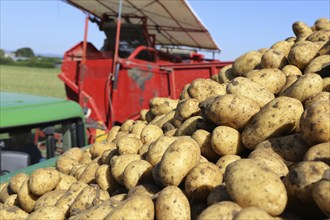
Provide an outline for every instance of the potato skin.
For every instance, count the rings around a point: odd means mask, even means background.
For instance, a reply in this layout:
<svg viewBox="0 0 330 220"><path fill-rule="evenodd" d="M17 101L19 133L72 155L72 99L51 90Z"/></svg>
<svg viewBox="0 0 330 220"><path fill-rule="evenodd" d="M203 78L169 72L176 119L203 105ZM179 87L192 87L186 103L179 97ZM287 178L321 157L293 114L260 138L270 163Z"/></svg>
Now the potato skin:
<svg viewBox="0 0 330 220"><path fill-rule="evenodd" d="M216 166L218 166L220 170L223 176L225 174L226 168L229 164L237 160L241 159L241 157L237 155L226 155L222 156L216 163Z"/></svg>
<svg viewBox="0 0 330 220"><path fill-rule="evenodd" d="M198 143L190 137L182 136L176 140L168 147L163 156L160 162L159 169L159 176L161 181L164 186L170 186L168 185L178 186L191 169L197 164L201 155L200 149ZM180 169L177 168L180 167Z"/></svg>
<svg viewBox="0 0 330 220"><path fill-rule="evenodd" d="M223 182L223 183L213 188L210 192L207 198L207 205L209 206L222 201L232 201L227 191L225 182Z"/></svg>
<svg viewBox="0 0 330 220"><path fill-rule="evenodd" d="M185 190L189 199L190 198L194 201L206 201L207 198L211 190L222 183L223 177L221 173L219 168L214 164L210 162L202 162L197 165L192 169L190 171L186 177L185 182Z"/></svg>
<svg viewBox="0 0 330 220"><path fill-rule="evenodd" d="M286 80L286 76L285 75L280 69L276 68L270 68L266 69L262 69L247 73L246 77L251 80L262 85L268 89L268 90L274 94L277 94L285 84Z"/></svg>
<svg viewBox="0 0 330 220"><path fill-rule="evenodd" d="M318 52L318 48L313 42L307 41L302 41L294 44L288 56L288 58L289 64L297 66L301 71L305 71L304 70L307 66L314 58L317 54Z"/></svg>
<svg viewBox="0 0 330 220"><path fill-rule="evenodd" d="M330 142L324 142L326 143L321 143L313 146L305 153L304 157L304 161L321 161L325 163L330 166Z"/></svg>
<svg viewBox="0 0 330 220"><path fill-rule="evenodd" d="M221 156L232 154L233 155L238 154L242 152L244 148L242 144L241 138L241 134L235 129L227 126L218 126L213 130L211 138L211 144L212 148L215 152Z"/></svg>
<svg viewBox="0 0 330 220"><path fill-rule="evenodd" d="M20 189L17 194L18 195L17 198L19 202L21 208L25 211L29 213L33 211L34 206L39 196L33 195L29 188L29 185L28 180L25 180L22 185Z"/></svg>
<svg viewBox="0 0 330 220"><path fill-rule="evenodd" d="M12 207L1 208L0 211L0 219L8 220L25 219L29 216L29 214L23 210L16 206L12 206Z"/></svg>
<svg viewBox="0 0 330 220"><path fill-rule="evenodd" d="M265 140L270 138L279 136L292 131L295 129L299 128L299 119L303 112L303 107L302 103L298 100L290 97L281 96L271 101L266 105L252 118L251 122L247 125L242 134L242 141L245 147L252 150L260 143Z"/></svg>
<svg viewBox="0 0 330 220"><path fill-rule="evenodd" d="M327 217L330 217L330 181L328 180L319 180L313 187L313 197L317 205L321 210Z"/></svg>
<svg viewBox="0 0 330 220"><path fill-rule="evenodd" d="M293 84L284 91L281 95L290 97L295 98L303 102L309 97L313 95L317 94L321 92L323 88L323 83L322 79L320 75L311 73L311 74L304 75L296 80Z"/></svg>
<svg viewBox="0 0 330 220"><path fill-rule="evenodd" d="M255 206L260 208L264 210L270 214L274 216L281 214L284 210L286 206L287 202L287 194L284 185L279 177L275 174L266 170L259 166L258 166L256 162L250 159L242 159L234 162L229 165L228 166L225 173L225 179L227 190L231 198L238 204L242 207Z"/></svg>
<svg viewBox="0 0 330 220"><path fill-rule="evenodd" d="M116 182L111 173L111 168L108 164L104 164L100 166L99 166L95 174L95 180L102 190L105 190L111 193L117 188L119 187L119 184Z"/></svg>
<svg viewBox="0 0 330 220"><path fill-rule="evenodd" d="M280 69L285 66L288 62L286 56L282 52L275 49L269 49L262 55L261 60L261 67L265 69L270 68L276 68Z"/></svg>
<svg viewBox="0 0 330 220"><path fill-rule="evenodd" d="M245 97L232 94L226 94L228 95L219 96L203 104L207 105L203 109L205 114L211 121L217 125L229 126L239 131L243 130L248 123L251 119L260 109L257 103Z"/></svg>
<svg viewBox="0 0 330 220"><path fill-rule="evenodd" d="M304 108L306 109L310 106L316 102L321 101L330 101L330 92L323 91L321 92L316 94L308 97L304 102Z"/></svg>
<svg viewBox="0 0 330 220"><path fill-rule="evenodd" d="M49 219L53 219L64 220L65 218L64 211L59 208L55 206L46 206L48 207L43 207L43 208L33 212L30 215L27 219L28 220L32 220Z"/></svg>
<svg viewBox="0 0 330 220"><path fill-rule="evenodd" d="M219 156L213 149L211 143L211 133L207 131L202 129L198 129L192 134L192 138L199 144L202 156L203 156L208 160L213 161L219 158Z"/></svg>
<svg viewBox="0 0 330 220"><path fill-rule="evenodd" d="M153 166L154 166L159 162L160 162L163 155L166 150L177 138L178 137L166 136L162 136L148 146L150 147L149 148L146 154L146 160Z"/></svg>
<svg viewBox="0 0 330 220"><path fill-rule="evenodd" d="M159 115L166 114L176 108L177 104L178 104L178 100L174 100L169 98L159 97L155 97L151 99L150 98L149 104L150 110L152 114L156 116Z"/></svg>
<svg viewBox="0 0 330 220"><path fill-rule="evenodd" d="M161 128L155 125L149 124L143 128L141 132L140 139L143 143L144 144L155 141L156 140L162 135L163 135L163 132Z"/></svg>
<svg viewBox="0 0 330 220"><path fill-rule="evenodd" d="M44 168L40 168L38 169L33 171L29 179L29 188L32 193L38 196L45 194L47 192L51 191L56 188L61 179L60 173L57 170L53 169Z"/></svg>
<svg viewBox="0 0 330 220"><path fill-rule="evenodd" d="M34 210L35 211L47 206L54 206L59 199L60 198L63 196L66 191L67 190L54 190L45 194L38 198L36 202L35 201Z"/></svg>
<svg viewBox="0 0 330 220"><path fill-rule="evenodd" d="M289 64L285 66L281 69L283 73L287 76L293 75L298 76L302 76L302 74L301 70L297 67L293 65L292 65Z"/></svg>
<svg viewBox="0 0 330 220"><path fill-rule="evenodd" d="M262 220L266 219L270 220L275 219L274 217L270 215L265 211L264 210L257 207L246 207L236 214L235 215L233 219L234 220Z"/></svg>
<svg viewBox="0 0 330 220"><path fill-rule="evenodd" d="M164 219L190 219L190 207L189 202L187 198L181 190L181 189L175 186L167 186L159 192L159 194L155 203L155 216L157 220Z"/></svg>
<svg viewBox="0 0 330 220"><path fill-rule="evenodd" d="M237 95L244 96L254 101L258 104L260 108L275 98L274 94L270 92L267 88L247 78L243 77L236 77L235 79L231 80L227 86L227 93L229 94L233 94Z"/></svg>
<svg viewBox="0 0 330 220"><path fill-rule="evenodd" d="M70 215L71 216L73 216L81 213L85 210L90 208L93 207L97 200L96 199L96 191L95 187L87 186L83 188L74 200L69 209Z"/></svg>
<svg viewBox="0 0 330 220"><path fill-rule="evenodd" d="M79 161L78 161L67 156L63 156L62 154L56 161L56 166L57 170L58 170L66 174L69 174L71 170L74 166L79 164Z"/></svg>
<svg viewBox="0 0 330 220"><path fill-rule="evenodd" d="M132 162L132 161L139 160L141 159L140 155L134 154L124 154L112 159L110 163L111 171L113 177L120 185L124 185L123 179L123 175L124 171L128 164Z"/></svg>
<svg viewBox="0 0 330 220"><path fill-rule="evenodd" d="M252 51L245 53L236 59L235 60L233 64L233 73L239 76L245 76L246 73L254 69L258 66L260 65L261 61L262 53L255 51Z"/></svg>
<svg viewBox="0 0 330 220"><path fill-rule="evenodd" d="M313 145L325 142L330 141L330 101L320 101L315 103L306 109L301 117L300 121L301 133L304 139L309 145Z"/></svg>
<svg viewBox="0 0 330 220"><path fill-rule="evenodd" d="M329 167L328 165L320 161L305 161L297 164L288 174L283 180L283 182L286 186L289 198L294 199L303 204L310 205L315 204L312 193L313 184L322 179L323 174Z"/></svg>
<svg viewBox="0 0 330 220"><path fill-rule="evenodd" d="M236 77L237 77L236 73L235 75L232 67L232 64L226 66L221 69L218 75L218 82L221 83L227 83L229 82Z"/></svg>
<svg viewBox="0 0 330 220"><path fill-rule="evenodd" d="M200 78L192 81L192 82L188 88L189 97L197 99L200 103L201 102L209 98L215 97L219 95L223 95L226 94L226 87L224 84L220 84L210 79L204 79Z"/></svg>
<svg viewBox="0 0 330 220"><path fill-rule="evenodd" d="M14 176L10 178L9 182L9 186L11 190L15 193L19 193L18 192L24 181L29 179L29 175L28 175L24 173L19 173Z"/></svg>
<svg viewBox="0 0 330 220"><path fill-rule="evenodd" d="M322 55L317 57L310 62L304 71L304 74L316 73L320 75L326 75L326 72L321 70L329 65L330 65L330 55Z"/></svg>
<svg viewBox="0 0 330 220"><path fill-rule="evenodd" d="M233 219L234 215L239 212L242 208L237 204L235 202L229 201L223 201L214 204L208 207L203 211L201 213L198 217L199 218L196 219L201 220L218 219L219 220Z"/></svg>
<svg viewBox="0 0 330 220"><path fill-rule="evenodd" d="M135 196L128 198L120 203L105 217L105 220L116 219L140 219L153 220L155 214L154 205L151 199L147 196Z"/></svg>
<svg viewBox="0 0 330 220"><path fill-rule="evenodd" d="M127 165L123 173L123 182L126 189L130 189L140 184L145 183L152 182L152 168L153 168L151 164L145 160L135 160L137 161L133 161Z"/></svg>

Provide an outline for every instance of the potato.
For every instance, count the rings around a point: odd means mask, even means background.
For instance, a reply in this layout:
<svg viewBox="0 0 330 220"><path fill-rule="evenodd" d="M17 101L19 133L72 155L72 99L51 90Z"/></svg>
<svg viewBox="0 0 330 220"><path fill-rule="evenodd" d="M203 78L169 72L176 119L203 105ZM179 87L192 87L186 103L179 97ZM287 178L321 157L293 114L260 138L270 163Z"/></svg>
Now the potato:
<svg viewBox="0 0 330 220"><path fill-rule="evenodd" d="M307 41L317 42L320 41L328 41L330 37L330 27L329 30L321 30L315 31L306 38ZM330 26L330 23L327 24Z"/></svg>
<svg viewBox="0 0 330 220"><path fill-rule="evenodd" d="M17 194L13 194L11 195L5 200L3 208L15 206L18 206L19 204L17 197Z"/></svg>
<svg viewBox="0 0 330 220"><path fill-rule="evenodd" d="M245 53L237 58L234 62L232 67L233 69L234 74L238 75L239 76L245 76L246 73L260 66L261 61L262 53L255 51L251 51L246 53Z"/></svg>
<svg viewBox="0 0 330 220"><path fill-rule="evenodd" d="M270 49L273 49L277 51L282 53L283 55L287 57L290 51L293 44L293 43L286 41L279 41L277 42L270 47Z"/></svg>
<svg viewBox="0 0 330 220"><path fill-rule="evenodd" d="M317 205L324 214L328 217L330 217L330 181L328 180L321 180L314 184L312 191L313 195L313 197Z"/></svg>
<svg viewBox="0 0 330 220"><path fill-rule="evenodd" d="M103 152L107 150L111 150L111 149L115 148L115 144L113 143L109 143L101 141L102 142L96 142L93 144L92 145L89 149L90 149L90 154L91 152L92 159L94 159L100 156L102 156Z"/></svg>
<svg viewBox="0 0 330 220"><path fill-rule="evenodd" d="M216 163L216 166L218 166L222 175L224 175L226 170L226 167L231 163L237 160L241 159L241 157L237 155L232 155L228 154L230 155L225 155L220 158Z"/></svg>
<svg viewBox="0 0 330 220"><path fill-rule="evenodd" d="M189 96L198 100L198 102L201 102L209 98L215 97L219 95L223 95L226 94L226 87L224 84L220 84L210 79L205 79L199 78L194 80L193 80L188 89Z"/></svg>
<svg viewBox="0 0 330 220"><path fill-rule="evenodd" d="M71 216L73 216L82 213L83 211L88 209L94 206L97 202L96 193L97 193L95 187L87 186L83 188L74 200L69 209L70 215Z"/></svg>
<svg viewBox="0 0 330 220"><path fill-rule="evenodd" d="M175 111L175 113L174 118L182 122L190 117L198 115L200 111L199 105L199 101L197 99L191 98L189 98L179 102Z"/></svg>
<svg viewBox="0 0 330 220"><path fill-rule="evenodd" d="M60 190L68 190L71 185L72 184L78 180L75 177L65 174L61 172L60 173L61 179L59 183L58 184L55 189Z"/></svg>
<svg viewBox="0 0 330 220"><path fill-rule="evenodd" d="M65 190L55 190L48 192L43 195L37 199L34 205L34 211L38 210L44 207L50 206L54 206L57 202L64 194L67 191Z"/></svg>
<svg viewBox="0 0 330 220"><path fill-rule="evenodd" d="M272 93L265 87L256 82L253 81L247 78L241 77L237 77L231 81L227 86L227 93L237 95L244 96L254 101L258 104L259 107L263 107L267 103L275 98L274 94Z"/></svg>
<svg viewBox="0 0 330 220"><path fill-rule="evenodd" d="M302 76L302 74L301 70L297 67L293 65L287 64L289 65L285 65L281 70L285 75L286 76L294 75L295 76Z"/></svg>
<svg viewBox="0 0 330 220"><path fill-rule="evenodd" d="M269 220L273 219L275 220L275 218L270 215L265 211L264 210L257 207L247 207L236 213L233 219L234 220L260 220L269 219Z"/></svg>
<svg viewBox="0 0 330 220"><path fill-rule="evenodd" d="M275 174L259 166L256 162L251 159L242 159L234 162L229 165L228 166L225 173L225 178L226 186L228 193L232 199L242 207L254 206L260 208L264 210L271 215L275 216L281 214L284 210L286 206L287 202L287 194L284 185L279 177Z"/></svg>
<svg viewBox="0 0 330 220"><path fill-rule="evenodd" d="M290 76L286 76L286 82L279 92L278 95L278 96L282 96L282 95L285 91L288 88L294 83L298 80L299 77L295 75L288 75Z"/></svg>
<svg viewBox="0 0 330 220"><path fill-rule="evenodd" d="M321 101L330 101L330 92L327 92L323 91L321 92L316 94L308 97L305 101L304 104L304 108L306 109L310 106L316 102Z"/></svg>
<svg viewBox="0 0 330 220"><path fill-rule="evenodd" d="M313 95L317 94L321 92L323 88L323 82L321 77L317 74L311 74L313 73L309 74L308 74L301 77L296 81L281 94L282 96L286 96L290 97L295 98L303 102L309 97Z"/></svg>
<svg viewBox="0 0 330 220"><path fill-rule="evenodd" d="M186 136L183 136L174 141L167 149L164 154L160 162L159 169L159 176L161 181L164 186L170 186L168 185L178 186L191 169L197 164L201 154L199 146L197 142L191 138ZM180 169L177 168L180 167Z"/></svg>
<svg viewBox="0 0 330 220"><path fill-rule="evenodd" d="M25 180L22 185L20 189L17 194L17 197L21 208L25 211L29 213L32 212L33 209L36 202L39 197L40 196L35 195L30 191L29 186L28 180Z"/></svg>
<svg viewBox="0 0 330 220"><path fill-rule="evenodd" d="M134 124L134 120L132 119L127 119L127 120L123 122L123 124L119 127L121 127L119 131L123 131L128 132L130 127Z"/></svg>
<svg viewBox="0 0 330 220"><path fill-rule="evenodd" d="M140 138L143 143L144 144L155 141L156 140L162 135L163 135L163 132L161 128L155 125L150 125L150 124L143 128L142 132L141 130L141 134Z"/></svg>
<svg viewBox="0 0 330 220"><path fill-rule="evenodd" d="M169 112L162 117L153 124L156 125L161 128L163 128L163 127L166 123L170 123L173 119L175 114L175 110L173 110Z"/></svg>
<svg viewBox="0 0 330 220"><path fill-rule="evenodd" d="M19 173L14 176L10 178L9 182L9 186L12 191L17 194L24 181L29 179L29 175L28 175L24 173Z"/></svg>
<svg viewBox="0 0 330 220"><path fill-rule="evenodd" d="M70 217L69 220L73 220L90 219L103 219L113 210L115 206L110 204L109 200L105 202L101 202L103 203L93 206L93 207L86 210L77 215L73 216Z"/></svg>
<svg viewBox="0 0 330 220"><path fill-rule="evenodd" d="M111 173L111 169L109 165L108 164L104 164L99 166L95 174L95 180L98 185L103 190L105 190L111 193L117 188L119 187L119 185L113 177Z"/></svg>
<svg viewBox="0 0 330 220"><path fill-rule="evenodd" d="M104 218L105 220L116 219L144 219L149 220L147 219L153 220L155 215L154 205L151 199L147 196L135 196L128 198L119 204Z"/></svg>
<svg viewBox="0 0 330 220"><path fill-rule="evenodd" d="M121 127L117 125L118 126L113 126L110 130L107 135L106 142L107 143L111 143L115 138L119 131L120 131Z"/></svg>
<svg viewBox="0 0 330 220"><path fill-rule="evenodd" d="M274 94L277 94L285 84L286 80L285 74L279 69L277 68L271 68L267 69L262 69L257 71L251 72L250 72L245 76L249 79L255 82L260 84L265 87L271 92Z"/></svg>
<svg viewBox="0 0 330 220"><path fill-rule="evenodd" d="M260 149L256 149L249 154L248 158L253 160L257 162L258 165L276 174L279 178L286 176L289 171L288 167L286 165L283 160L278 154L271 150L266 148L258 148Z"/></svg>
<svg viewBox="0 0 330 220"><path fill-rule="evenodd" d="M177 138L177 137L166 136L162 136L153 142L149 145L149 148L146 154L146 160L153 166L154 166L159 162L160 162L163 155L166 150Z"/></svg>
<svg viewBox="0 0 330 220"><path fill-rule="evenodd" d="M301 21L297 21L292 24L292 28L294 33L298 39L303 39L307 37L311 34L313 33L312 29L305 23Z"/></svg>
<svg viewBox="0 0 330 220"><path fill-rule="evenodd" d="M29 190L34 194L38 196L42 195L56 188L61 179L61 175L60 174L57 170L45 168L40 168L33 171L29 179Z"/></svg>
<svg viewBox="0 0 330 220"><path fill-rule="evenodd" d="M300 117L303 112L303 107L300 101L296 99L288 97L282 96L271 101L266 105L256 114L248 125L247 125L242 134L242 141L245 147L252 150L261 142L267 139L274 137L280 136L288 133L298 128L299 128L299 123Z"/></svg>
<svg viewBox="0 0 330 220"><path fill-rule="evenodd" d="M79 177L78 180L84 182L88 184L96 182L95 181L95 176L96 170L97 170L99 166L97 162L92 162L90 163L89 163Z"/></svg>
<svg viewBox="0 0 330 220"><path fill-rule="evenodd" d="M271 150L281 156L284 160L294 162L300 162L309 148L310 147L305 141L300 134L293 134L291 135L281 136L273 138L268 139L258 144L255 149L259 149L259 148Z"/></svg>
<svg viewBox="0 0 330 220"><path fill-rule="evenodd" d="M124 171L128 164L136 160L141 160L140 155L134 154L123 154L125 155L121 155L115 158L112 158L110 163L111 171L113 177L120 185L124 185L123 179L123 175Z"/></svg>
<svg viewBox="0 0 330 220"><path fill-rule="evenodd" d="M304 157L304 161L321 161L325 163L330 166L330 142L324 142L326 143L321 143L313 146L305 153Z"/></svg>
<svg viewBox="0 0 330 220"><path fill-rule="evenodd" d="M243 151L244 147L243 147L241 139L241 135L236 129L226 126L218 126L213 130L211 138L211 144L212 148L215 152L221 156L227 155L230 154L238 154Z"/></svg>
<svg viewBox="0 0 330 220"><path fill-rule="evenodd" d="M163 189L160 192L155 203L155 219L190 219L190 210L189 201L181 190L181 189L175 186L168 186Z"/></svg>
<svg viewBox="0 0 330 220"><path fill-rule="evenodd" d="M197 165L192 169L190 171L186 177L185 182L185 190L189 199L190 197L192 201L206 201L207 198L211 190L222 183L223 177L221 173L219 168L214 164L210 162L204 162Z"/></svg>
<svg viewBox="0 0 330 220"><path fill-rule="evenodd" d="M81 166L76 166L72 168L76 168L74 172L70 172L70 175L73 175L76 179L80 179L79 178L81 175L85 170L88 164L78 164Z"/></svg>
<svg viewBox="0 0 330 220"><path fill-rule="evenodd" d="M180 94L180 100L182 100L186 99L191 98L188 92L188 87L189 89L190 84L186 84L182 90Z"/></svg>
<svg viewBox="0 0 330 220"><path fill-rule="evenodd" d="M318 53L320 56L325 55L329 55L330 51L330 41L329 41L321 47L318 52Z"/></svg>
<svg viewBox="0 0 330 220"><path fill-rule="evenodd" d="M309 74L311 73L318 74L323 77L328 76L329 76L330 59L330 55L323 55L317 57L310 62L304 71L304 74Z"/></svg>
<svg viewBox="0 0 330 220"><path fill-rule="evenodd" d="M211 161L215 160L220 157L219 156L213 149L211 143L211 133L207 131L202 129L198 129L193 133L191 137L199 144L201 152L201 155L205 157L206 159Z"/></svg>
<svg viewBox="0 0 330 220"><path fill-rule="evenodd" d="M191 204L190 208L191 216L191 220L197 220L199 215L201 215L199 214L207 208L207 205L204 203L194 203L192 204Z"/></svg>
<svg viewBox="0 0 330 220"><path fill-rule="evenodd" d="M202 118L201 116L193 116L186 120L179 126L177 128L175 134L175 136L191 136L198 128L198 122L203 119Z"/></svg>
<svg viewBox="0 0 330 220"><path fill-rule="evenodd" d="M320 101L315 103L306 109L301 117L300 121L301 133L305 141L310 145L314 145L320 143L326 142L330 140L330 101Z"/></svg>
<svg viewBox="0 0 330 220"><path fill-rule="evenodd" d="M0 196L0 200L1 202L5 202L8 197L13 194L15 194L12 190L9 185L11 183L3 183L1 186L2 190L1 188Z"/></svg>
<svg viewBox="0 0 330 220"><path fill-rule="evenodd" d="M206 100L209 101L201 104L202 109L207 118L217 125L229 126L239 131L243 130L248 123L251 119L260 109L256 102L245 97L231 94L228 94L223 96L219 96L211 100Z"/></svg>
<svg viewBox="0 0 330 220"><path fill-rule="evenodd" d="M150 98L149 104L150 110L152 114L156 116L159 115L165 114L171 111L176 108L177 104L178 104L178 100L174 100L169 98L161 97L155 97L151 99Z"/></svg>
<svg viewBox="0 0 330 220"><path fill-rule="evenodd" d="M305 161L297 164L288 174L283 180L284 185L285 184L289 198L294 199L306 205L311 206L315 203L313 198L312 189L316 182L322 179L323 174L329 167L328 165L322 162L318 161Z"/></svg>
<svg viewBox="0 0 330 220"><path fill-rule="evenodd" d="M74 148L71 148L64 152L63 156L66 156L73 159L78 161L82 158L83 154L83 152L81 148L77 147L72 147Z"/></svg>
<svg viewBox="0 0 330 220"><path fill-rule="evenodd" d="M110 164L110 161L113 156L119 155L118 149L116 148L111 148L113 149L104 151L101 157L101 164Z"/></svg>
<svg viewBox="0 0 330 220"><path fill-rule="evenodd" d="M147 125L145 121L138 121L140 122L136 122L130 127L129 132L133 134L138 134L136 135L140 136L143 129L143 128Z"/></svg>
<svg viewBox="0 0 330 220"><path fill-rule="evenodd" d="M210 192L207 198L207 205L209 206L222 201L231 201L231 199L227 191L225 183L223 181L223 183L213 188Z"/></svg>
<svg viewBox="0 0 330 220"><path fill-rule="evenodd" d="M6 220L10 220L25 219L29 216L29 214L23 210L16 206L12 206L12 207L1 208L0 211L0 219Z"/></svg>
<svg viewBox="0 0 330 220"><path fill-rule="evenodd" d="M152 165L148 162L144 160L135 160L128 164L125 169L122 176L124 185L126 189L130 189L140 184L151 182L152 182Z"/></svg>
<svg viewBox="0 0 330 220"><path fill-rule="evenodd" d="M70 213L69 210L70 206L71 206L75 199L79 194L87 185L86 183L79 181L77 181L70 186L69 190L64 193L60 199L56 202L55 206L60 208L64 213L66 217L68 217Z"/></svg>
<svg viewBox="0 0 330 220"><path fill-rule="evenodd" d="M138 196L145 195L150 197L151 198L161 190L158 186L151 183L147 183L145 184L139 185L131 188L128 193L127 196L128 197L130 197L138 195Z"/></svg>
<svg viewBox="0 0 330 220"><path fill-rule="evenodd" d="M261 67L265 69L274 68L280 69L286 65L288 64L288 62L286 56L282 52L275 49L270 49L263 53L263 54L261 58Z"/></svg>
<svg viewBox="0 0 330 220"><path fill-rule="evenodd" d="M288 60L289 64L297 66L302 72L307 66L317 55L319 49L315 43L308 41L303 41L294 44L288 56Z"/></svg>
<svg viewBox="0 0 330 220"><path fill-rule="evenodd" d="M143 144L141 140L135 137L130 137L126 136L128 137L124 137L119 140L118 141L116 146L117 146L119 154L137 154L139 149L143 146Z"/></svg>
<svg viewBox="0 0 330 220"><path fill-rule="evenodd" d="M218 79L219 83L227 83L236 77L237 77L236 73L235 75L232 67L232 64L226 66L221 69L218 75Z"/></svg>
<svg viewBox="0 0 330 220"><path fill-rule="evenodd" d="M197 219L200 220L208 220L213 219L222 220L233 219L234 215L239 212L242 208L237 204L233 202L229 201L223 201L214 204L208 207L199 215Z"/></svg>
<svg viewBox="0 0 330 220"><path fill-rule="evenodd" d="M73 167L74 166L79 164L79 161L76 160L66 156L60 156L56 161L56 166L57 170L58 170L68 175Z"/></svg>
<svg viewBox="0 0 330 220"><path fill-rule="evenodd" d="M64 220L65 218L65 216L63 210L55 206L46 206L48 207L43 207L43 208L33 212L28 216L27 220L32 220L49 219L53 219Z"/></svg>

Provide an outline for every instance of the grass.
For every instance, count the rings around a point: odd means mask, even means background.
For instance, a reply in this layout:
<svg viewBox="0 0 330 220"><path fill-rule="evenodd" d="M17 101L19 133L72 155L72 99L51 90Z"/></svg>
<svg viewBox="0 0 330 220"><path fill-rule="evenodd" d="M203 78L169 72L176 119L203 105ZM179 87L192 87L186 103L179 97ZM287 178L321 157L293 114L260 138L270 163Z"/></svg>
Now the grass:
<svg viewBox="0 0 330 220"><path fill-rule="evenodd" d="M3 91L22 93L32 94L36 95L56 97L62 98L66 98L64 84L57 76L61 70L59 69L38 68L28 67L12 66L4 65L0 65L0 90Z"/></svg>

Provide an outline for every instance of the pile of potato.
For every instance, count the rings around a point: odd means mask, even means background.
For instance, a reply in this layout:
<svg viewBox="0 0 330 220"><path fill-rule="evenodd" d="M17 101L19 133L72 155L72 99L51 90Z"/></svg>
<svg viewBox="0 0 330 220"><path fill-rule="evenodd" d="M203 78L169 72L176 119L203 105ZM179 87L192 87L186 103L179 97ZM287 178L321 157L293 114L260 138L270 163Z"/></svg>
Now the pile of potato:
<svg viewBox="0 0 330 220"><path fill-rule="evenodd" d="M36 170L29 176L23 173L17 174L9 182L1 185L0 202L0 219L195 219L321 219L330 218L330 39L330 21L322 17L311 28L302 22L296 22L292 25L295 36L275 43L270 48L248 52L237 58L233 64L225 67L211 79L197 79L184 87L178 101L167 98L154 98L150 100L150 109L141 110L141 120L127 120L120 126L114 126L108 134L106 141L93 144L89 149L72 148L57 160L56 168L41 168Z"/></svg>

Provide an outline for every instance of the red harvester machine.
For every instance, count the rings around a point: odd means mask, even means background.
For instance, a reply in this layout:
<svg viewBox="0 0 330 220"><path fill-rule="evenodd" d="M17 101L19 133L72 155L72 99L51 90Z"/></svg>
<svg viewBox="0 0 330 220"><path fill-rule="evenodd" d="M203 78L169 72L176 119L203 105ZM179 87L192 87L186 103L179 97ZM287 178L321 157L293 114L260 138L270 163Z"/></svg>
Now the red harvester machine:
<svg viewBox="0 0 330 220"><path fill-rule="evenodd" d="M141 110L148 107L149 100L154 97L170 97L177 100L183 87L188 83L197 78L210 78L212 74L217 74L222 67L232 63L205 59L203 55L195 52L199 49L215 52L220 52L219 48L213 40L209 33L197 17L185 0L170 1L166 0L93 0L89 1L73 0L67 0L66 2L84 11L87 15L86 19L84 40L65 52L61 72L58 77L64 81L68 99L78 102L83 108L88 116L86 120L90 135L90 143L94 142L100 130L107 132L113 125L122 123L128 119L137 119ZM100 50L87 41L87 33L89 21L96 23L105 34L104 45Z"/></svg>

